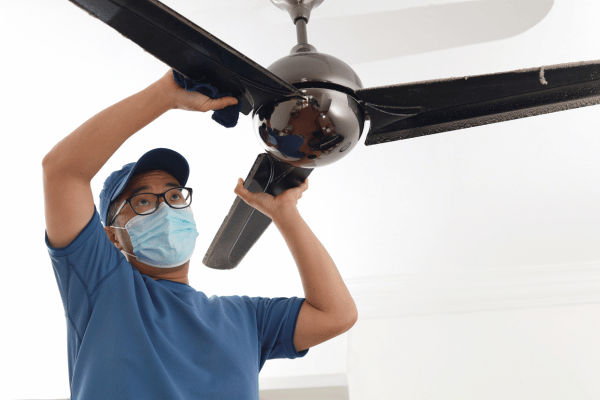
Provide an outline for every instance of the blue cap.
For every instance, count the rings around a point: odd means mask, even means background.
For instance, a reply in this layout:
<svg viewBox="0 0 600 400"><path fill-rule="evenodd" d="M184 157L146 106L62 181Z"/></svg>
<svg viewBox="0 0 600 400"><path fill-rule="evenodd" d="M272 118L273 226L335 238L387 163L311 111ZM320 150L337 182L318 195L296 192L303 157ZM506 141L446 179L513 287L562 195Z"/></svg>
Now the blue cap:
<svg viewBox="0 0 600 400"><path fill-rule="evenodd" d="M100 217L104 225L107 226L107 216L109 208L111 202L118 197L125 188L130 179L136 175L153 170L162 170L171 174L184 187L186 183L189 175L189 165L186 159L182 155L175 151L164 148L156 148L145 153L137 162L124 165L122 169L111 173L104 183L103 189L100 194Z"/></svg>

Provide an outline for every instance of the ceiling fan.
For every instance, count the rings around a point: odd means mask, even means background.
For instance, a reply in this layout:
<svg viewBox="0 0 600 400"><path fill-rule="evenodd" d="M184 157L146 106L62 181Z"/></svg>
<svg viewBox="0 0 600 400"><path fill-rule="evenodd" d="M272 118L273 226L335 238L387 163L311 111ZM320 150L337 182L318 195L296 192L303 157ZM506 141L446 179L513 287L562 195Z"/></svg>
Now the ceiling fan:
<svg viewBox="0 0 600 400"><path fill-rule="evenodd" d="M600 103L600 60L540 67L501 73L435 80L364 89L359 78L349 65L334 57L317 51L307 40L306 27L312 10L325 0L270 0L275 6L288 12L296 27L298 44L288 54L265 69L157 0L69 0L110 26L185 77L209 83L242 99L242 113L247 115L252 111L255 133L266 152L259 154L243 186L252 192L264 192L274 195L301 184L314 169L338 161L354 148L362 135L366 119L371 123L364 145L372 145L592 105ZM206 266L217 269L231 269L236 267L272 221L237 197L234 203L212 242L203 260Z"/></svg>

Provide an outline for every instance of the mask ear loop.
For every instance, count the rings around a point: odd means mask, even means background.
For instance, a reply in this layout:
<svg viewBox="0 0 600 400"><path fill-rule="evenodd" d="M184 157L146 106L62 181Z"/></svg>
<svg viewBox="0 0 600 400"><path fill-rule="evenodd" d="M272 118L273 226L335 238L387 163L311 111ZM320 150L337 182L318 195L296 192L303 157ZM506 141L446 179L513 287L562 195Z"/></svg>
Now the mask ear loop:
<svg viewBox="0 0 600 400"><path fill-rule="evenodd" d="M137 256L134 255L127 252L123 250L121 250L121 252L131 256L135 259L138 260Z"/></svg>
<svg viewBox="0 0 600 400"><path fill-rule="evenodd" d="M133 254L131 254L127 252L124 250L120 250L121 252L131 256L135 258L137 261L138 259L138 257ZM126 230L126 228L113 226L110 226L110 227L118 229L122 229Z"/></svg>
<svg viewBox="0 0 600 400"><path fill-rule="evenodd" d="M115 220L118 215L125 205L126 203L126 201L125 200L121 206L120 206L115 215L113 218L113 222ZM138 260L138 257L125 251L126 250L120 250L121 252L131 256L135 258L134 259ZM119 227L111 225L109 227L115 228L116 229L120 229L127 230L127 228L125 227Z"/></svg>

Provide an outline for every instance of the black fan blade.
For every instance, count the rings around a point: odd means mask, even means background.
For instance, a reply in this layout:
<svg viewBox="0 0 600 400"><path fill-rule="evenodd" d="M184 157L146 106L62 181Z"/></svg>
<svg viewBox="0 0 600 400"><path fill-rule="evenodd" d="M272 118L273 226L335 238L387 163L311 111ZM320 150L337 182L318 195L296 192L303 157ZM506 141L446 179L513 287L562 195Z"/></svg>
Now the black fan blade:
<svg viewBox="0 0 600 400"><path fill-rule="evenodd" d="M292 86L165 5L156 0L69 0L107 24L157 58L186 77L212 84L222 90L227 90L237 97L242 94L242 112L247 115L252 109L258 109L261 105L286 97L303 96L300 92Z"/></svg>
<svg viewBox="0 0 600 400"><path fill-rule="evenodd" d="M235 268L272 222L270 218L247 204L238 196L212 242L203 260L206 266L216 269L230 269ZM298 187L310 174L313 169L295 167L280 161L267 153L261 153L257 158L244 183L244 187L253 193L264 192L275 196L290 188Z"/></svg>
<svg viewBox="0 0 600 400"><path fill-rule="evenodd" d="M371 128L364 145L371 145L510 120L593 105L600 103L600 60L586 62L563 64L492 74L412 83L392 86L356 90L356 95L364 101L368 112L370 107L377 111L369 113L371 120ZM413 108L412 116L409 112Z"/></svg>

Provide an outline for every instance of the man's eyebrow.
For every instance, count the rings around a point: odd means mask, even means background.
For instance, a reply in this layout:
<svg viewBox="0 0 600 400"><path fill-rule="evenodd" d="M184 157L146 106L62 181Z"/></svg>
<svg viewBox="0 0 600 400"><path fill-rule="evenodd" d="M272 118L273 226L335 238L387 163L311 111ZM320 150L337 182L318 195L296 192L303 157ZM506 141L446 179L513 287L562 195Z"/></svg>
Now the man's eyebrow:
<svg viewBox="0 0 600 400"><path fill-rule="evenodd" d="M139 187L138 187L131 192L129 197L130 197L144 190L148 190L151 188L148 186L141 186ZM173 182L168 182L163 185L166 187L180 187L179 183Z"/></svg>

